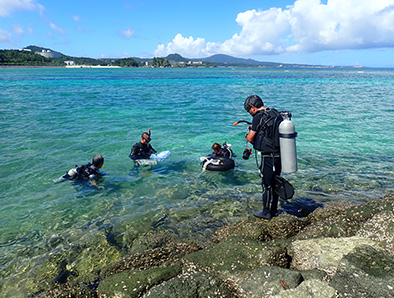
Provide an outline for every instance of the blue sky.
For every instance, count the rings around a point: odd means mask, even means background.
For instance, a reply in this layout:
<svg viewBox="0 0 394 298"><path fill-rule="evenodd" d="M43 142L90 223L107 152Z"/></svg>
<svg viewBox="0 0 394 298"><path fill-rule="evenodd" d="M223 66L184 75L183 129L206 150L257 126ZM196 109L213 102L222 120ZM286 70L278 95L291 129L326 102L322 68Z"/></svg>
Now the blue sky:
<svg viewBox="0 0 394 298"><path fill-rule="evenodd" d="M200 58L220 53L243 58L250 58L261 61L331 65L361 65L373 67L394 67L394 0L274 0L266 1L248 0L238 1L226 0L201 1L125 0L102 1L94 0L65 1L45 0L0 0L0 49L16 49L34 45L50 48L70 56L99 58L142 57L163 57L171 53L178 53L187 58Z"/></svg>

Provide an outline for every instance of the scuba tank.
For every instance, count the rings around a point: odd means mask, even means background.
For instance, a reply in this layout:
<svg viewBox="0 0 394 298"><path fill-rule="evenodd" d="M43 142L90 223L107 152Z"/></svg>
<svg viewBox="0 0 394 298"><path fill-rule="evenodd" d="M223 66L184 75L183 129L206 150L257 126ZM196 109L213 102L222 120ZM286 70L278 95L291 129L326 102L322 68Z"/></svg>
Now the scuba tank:
<svg viewBox="0 0 394 298"><path fill-rule="evenodd" d="M297 166L296 145L296 140L297 132L295 132L295 126L291 119L291 112L281 112L284 119L279 126L279 136L280 150L282 173L293 173L297 171Z"/></svg>

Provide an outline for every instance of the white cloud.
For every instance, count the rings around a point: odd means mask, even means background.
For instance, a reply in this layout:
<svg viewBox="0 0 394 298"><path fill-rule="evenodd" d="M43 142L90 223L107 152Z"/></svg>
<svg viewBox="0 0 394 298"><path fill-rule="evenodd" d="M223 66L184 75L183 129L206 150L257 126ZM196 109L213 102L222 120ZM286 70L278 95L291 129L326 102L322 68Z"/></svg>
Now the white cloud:
<svg viewBox="0 0 394 298"><path fill-rule="evenodd" d="M58 32L63 35L64 33L65 35L65 30L59 27L53 23L50 23L49 26L54 30Z"/></svg>
<svg viewBox="0 0 394 298"><path fill-rule="evenodd" d="M1 43L12 44L11 34L7 31L0 28L0 41Z"/></svg>
<svg viewBox="0 0 394 298"><path fill-rule="evenodd" d="M131 38L134 34L135 33L133 29L129 28L127 29L122 31L121 33L123 37L127 38Z"/></svg>
<svg viewBox="0 0 394 298"><path fill-rule="evenodd" d="M21 36L25 35L24 34L24 31L22 27L19 25L14 25L13 28L13 32L18 35Z"/></svg>
<svg viewBox="0 0 394 298"><path fill-rule="evenodd" d="M209 45L205 41L205 39L201 38L194 39L193 37L185 38L181 34L177 34L173 40L173 41L168 43L166 47L164 44L159 45L155 52L155 56L160 56L164 54L177 53L181 55L185 55L189 57L200 57L209 54Z"/></svg>
<svg viewBox="0 0 394 298"><path fill-rule="evenodd" d="M13 11L28 10L32 10L30 11L36 10L42 13L44 9L44 7L35 0L0 0L0 17L9 17Z"/></svg>
<svg viewBox="0 0 394 298"><path fill-rule="evenodd" d="M204 38L184 38L181 34L177 34L173 40L166 44L160 44L154 54L163 56L172 53L178 53L187 57L201 57L218 53L240 56L263 55L286 53L306 53L330 50L394 47L394 0L381 0L377 1L365 0L327 0L327 4L323 4L320 0L298 0L285 9L277 8L272 8L268 10L251 10L239 13L235 21L241 26L241 31L222 43L214 42L206 42Z"/></svg>
<svg viewBox="0 0 394 298"><path fill-rule="evenodd" d="M76 22L79 22L80 20L80 16L76 15L71 18Z"/></svg>

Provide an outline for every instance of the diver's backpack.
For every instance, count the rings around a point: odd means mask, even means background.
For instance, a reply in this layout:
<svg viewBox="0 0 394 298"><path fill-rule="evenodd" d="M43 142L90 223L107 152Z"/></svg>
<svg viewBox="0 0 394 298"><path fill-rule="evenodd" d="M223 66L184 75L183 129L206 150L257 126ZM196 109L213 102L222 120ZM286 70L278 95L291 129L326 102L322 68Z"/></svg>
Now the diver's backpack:
<svg viewBox="0 0 394 298"><path fill-rule="evenodd" d="M257 127L255 140L253 144L253 148L265 154L280 153L279 138L279 125L283 120L283 118L279 112L275 109L267 109L260 112L263 113L260 119L260 123Z"/></svg>
<svg viewBox="0 0 394 298"><path fill-rule="evenodd" d="M64 176L62 177L76 180L80 180L89 179L90 175L95 174L98 172L93 170L92 170L90 166L93 164L89 163L88 164L80 166L75 165L77 166L74 168L69 170L67 174Z"/></svg>

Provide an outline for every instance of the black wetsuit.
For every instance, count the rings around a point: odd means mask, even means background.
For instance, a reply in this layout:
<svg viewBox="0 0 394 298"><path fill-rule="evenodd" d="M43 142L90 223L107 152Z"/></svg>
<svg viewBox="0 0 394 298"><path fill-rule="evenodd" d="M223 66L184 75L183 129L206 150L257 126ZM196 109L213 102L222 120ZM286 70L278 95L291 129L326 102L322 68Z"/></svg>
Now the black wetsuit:
<svg viewBox="0 0 394 298"><path fill-rule="evenodd" d="M151 155L151 154L156 153L156 152L150 144L144 144L140 142L137 142L132 148L129 157L134 160L141 159L149 159Z"/></svg>
<svg viewBox="0 0 394 298"><path fill-rule="evenodd" d="M274 186L275 177L280 175L281 171L281 164L280 153L278 149L272 150L274 151L261 152L261 164L259 169L262 180L262 184L263 192L262 196L263 202L264 207L262 213L266 215L275 216L278 210L278 196L272 189L273 184ZM262 123L266 122L264 118L268 117L264 111L259 111L253 115L253 118L251 130L257 132L262 117L263 119ZM257 134L255 138L256 140Z"/></svg>

